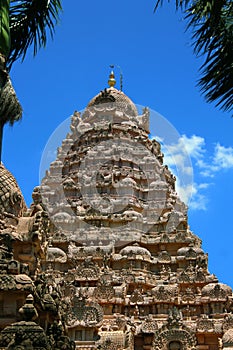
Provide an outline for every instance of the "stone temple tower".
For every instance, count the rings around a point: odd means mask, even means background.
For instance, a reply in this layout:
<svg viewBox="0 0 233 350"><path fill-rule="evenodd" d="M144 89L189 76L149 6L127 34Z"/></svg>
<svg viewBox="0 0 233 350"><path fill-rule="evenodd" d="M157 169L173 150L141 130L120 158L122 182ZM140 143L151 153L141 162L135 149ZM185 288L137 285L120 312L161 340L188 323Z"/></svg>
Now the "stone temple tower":
<svg viewBox="0 0 233 350"><path fill-rule="evenodd" d="M208 270L208 256L202 249L200 239L190 231L187 220L187 208L177 195L175 187L175 178L164 163L159 141L149 139L149 111L146 107L140 116L135 105L123 92L116 89L114 73L110 73L109 86L91 100L82 114L75 112L71 119L70 131L58 149L56 159L51 165L40 185L34 189L32 206L26 211L24 201L20 206L21 210L15 211L13 202L9 201L9 211L1 194L1 251L0 324L2 331L0 337L0 349L13 349L15 344L24 348L41 349L169 350L173 349L188 350L204 350L233 349L233 311L232 288L218 281ZM33 337L33 328L42 338L40 348ZM24 315L24 321L20 321L20 313ZM8 189L1 192L6 197ZM38 316L35 322L31 315ZM2 187L6 187L1 179Z"/></svg>

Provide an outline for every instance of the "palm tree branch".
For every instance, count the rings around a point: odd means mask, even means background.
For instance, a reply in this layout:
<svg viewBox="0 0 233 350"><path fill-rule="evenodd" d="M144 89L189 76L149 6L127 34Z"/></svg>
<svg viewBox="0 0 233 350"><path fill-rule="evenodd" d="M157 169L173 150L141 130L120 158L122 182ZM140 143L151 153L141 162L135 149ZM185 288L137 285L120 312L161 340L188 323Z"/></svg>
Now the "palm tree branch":
<svg viewBox="0 0 233 350"><path fill-rule="evenodd" d="M8 57L10 49L10 39L9 20L9 6L10 0L0 0L0 54L4 56L6 58Z"/></svg>
<svg viewBox="0 0 233 350"><path fill-rule="evenodd" d="M197 56L204 56L204 62L200 68L201 77L198 82L200 88L205 97L208 102L215 102L217 107L218 106L225 111L229 111L233 109L233 64L232 60L233 54L233 4L232 0L199 0L189 1L175 0L176 9L180 8L184 11L187 22L187 30L192 30L192 40L194 52ZM156 0L155 11L159 4L163 5L163 0Z"/></svg>
<svg viewBox="0 0 233 350"><path fill-rule="evenodd" d="M180 9L178 8L184 9L186 8L191 1L192 0L176 0L175 2L176 10ZM156 10L157 10L159 6L163 6L164 1L162 0L157 0L155 5L154 8L154 12L156 12ZM167 0L167 2L170 2L170 0Z"/></svg>
<svg viewBox="0 0 233 350"><path fill-rule="evenodd" d="M59 18L59 13L62 9L61 4L61 0L25 0L19 1L15 0L11 0L10 7L10 21L11 43L11 48L7 66L10 68L13 62L20 58L24 59L28 48L33 45L34 56L40 48L46 45L48 34L53 38L54 30Z"/></svg>
<svg viewBox="0 0 233 350"><path fill-rule="evenodd" d="M216 103L216 106L218 106L225 111L231 111L233 108L233 64L232 60L233 54L233 6L231 2L224 0L213 1L213 0L208 2L210 7L206 7L203 1L198 1L190 8L186 17L189 21L188 26L193 28L193 34L192 38L194 43L194 52L198 55L203 55L205 60L200 69L202 77L199 79L198 84L207 101Z"/></svg>

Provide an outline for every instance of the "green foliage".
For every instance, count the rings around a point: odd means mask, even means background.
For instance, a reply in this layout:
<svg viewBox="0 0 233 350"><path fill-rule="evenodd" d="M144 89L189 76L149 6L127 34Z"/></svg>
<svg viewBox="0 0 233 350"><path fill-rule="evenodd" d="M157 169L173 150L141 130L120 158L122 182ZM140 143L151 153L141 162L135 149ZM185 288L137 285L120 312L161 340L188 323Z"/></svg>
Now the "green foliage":
<svg viewBox="0 0 233 350"><path fill-rule="evenodd" d="M19 58L24 59L27 51L30 46L33 45L34 55L37 53L38 49L45 46L47 41L48 33L53 37L55 25L57 24L59 17L59 13L62 9L60 0L10 0L10 23L11 45L8 61L8 69Z"/></svg>
<svg viewBox="0 0 233 350"><path fill-rule="evenodd" d="M204 56L204 62L200 68L201 77L198 82L200 88L205 97L208 102L215 102L216 106L225 111L233 111L233 5L232 0L197 0L193 1L185 0L175 0L176 9L180 8L184 11L187 22L187 28L192 29L192 37L194 52L197 56L201 55ZM155 6L155 10L163 4L163 0L158 0Z"/></svg>
<svg viewBox="0 0 233 350"><path fill-rule="evenodd" d="M9 54L10 50L10 37L9 18L9 8L10 0L0 0L0 53L6 57L7 58Z"/></svg>
<svg viewBox="0 0 233 350"><path fill-rule="evenodd" d="M1 161L2 137L4 125L9 122L12 125L22 117L22 109L11 83L9 75L5 68L5 60L9 71L14 62L19 58L23 60L30 46L34 46L34 55L37 53L38 49L46 45L48 33L53 37L55 25L58 21L59 12L61 11L61 0L0 0L0 82L0 156L0 163Z"/></svg>
<svg viewBox="0 0 233 350"><path fill-rule="evenodd" d="M183 9L187 7L191 1L189 0L177 0L175 1L176 9L180 8ZM164 1L162 0L157 0L156 3L155 8L154 6L154 10L155 12L160 4L162 6ZM167 1L170 2L170 0Z"/></svg>

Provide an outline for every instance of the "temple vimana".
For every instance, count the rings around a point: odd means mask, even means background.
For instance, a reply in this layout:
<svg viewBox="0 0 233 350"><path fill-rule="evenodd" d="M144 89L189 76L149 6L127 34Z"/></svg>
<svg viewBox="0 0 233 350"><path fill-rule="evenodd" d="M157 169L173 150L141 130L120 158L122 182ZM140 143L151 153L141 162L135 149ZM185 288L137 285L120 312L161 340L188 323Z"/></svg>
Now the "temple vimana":
<svg viewBox="0 0 233 350"><path fill-rule="evenodd" d="M149 108L139 113L135 105L122 91L115 88L115 77L112 71L108 82L109 86L91 99L83 113L75 112L71 118L70 131L58 149L56 159L51 164L39 186L32 193L32 205L27 209L22 193L13 175L1 164L0 169L0 350L12 349L19 350L95 350L204 350L233 349L233 308L232 289L219 281L208 269L208 254L203 251L201 239L190 230L187 220L187 208L176 193L175 177L164 163L160 143L149 138Z"/></svg>

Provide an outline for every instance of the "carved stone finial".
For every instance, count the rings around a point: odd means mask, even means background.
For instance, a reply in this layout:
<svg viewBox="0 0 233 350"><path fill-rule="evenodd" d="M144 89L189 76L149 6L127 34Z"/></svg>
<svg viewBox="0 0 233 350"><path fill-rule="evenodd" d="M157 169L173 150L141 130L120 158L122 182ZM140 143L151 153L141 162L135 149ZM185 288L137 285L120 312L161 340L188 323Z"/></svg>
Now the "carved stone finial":
<svg viewBox="0 0 233 350"><path fill-rule="evenodd" d="M33 296L30 294L29 294L26 299L26 301L24 305L19 309L19 312L22 316L25 321L31 321L37 318L38 316L37 310L36 309L33 304L34 300Z"/></svg>
<svg viewBox="0 0 233 350"><path fill-rule="evenodd" d="M109 87L114 87L116 83L115 76L114 72L112 70L111 73L110 72L108 83Z"/></svg>

